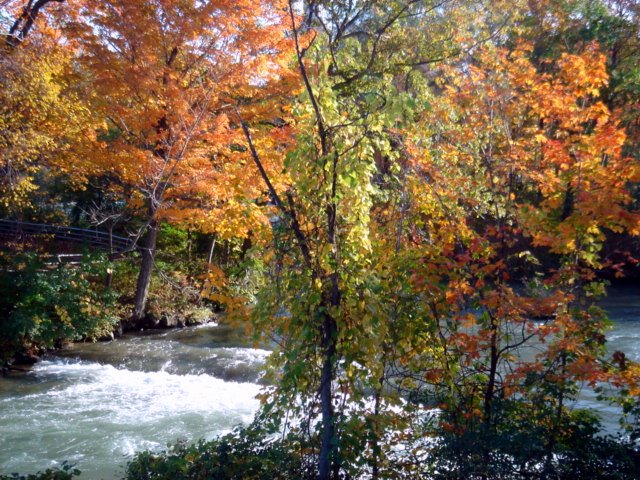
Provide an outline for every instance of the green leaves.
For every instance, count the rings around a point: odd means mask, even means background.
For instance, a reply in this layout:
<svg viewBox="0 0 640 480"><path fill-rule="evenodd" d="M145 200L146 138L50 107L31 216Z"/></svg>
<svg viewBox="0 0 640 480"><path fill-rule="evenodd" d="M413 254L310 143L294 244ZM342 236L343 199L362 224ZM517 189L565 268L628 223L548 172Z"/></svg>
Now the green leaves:
<svg viewBox="0 0 640 480"><path fill-rule="evenodd" d="M59 346L62 342L86 339L96 339L110 334L118 319L114 306L116 297L113 292L102 287L108 263L98 258L87 257L80 268L61 264L49 270L36 255L21 254L12 258L2 257L3 269L0 275L0 283L5 294L0 305L0 313L3 319L0 331L0 342L3 346L3 360L10 360L13 355L25 349L39 350Z"/></svg>
<svg viewBox="0 0 640 480"><path fill-rule="evenodd" d="M34 474L22 475L15 473L11 475L0 475L0 480L69 480L80 475L81 471L73 466L75 464L70 464L66 461L62 461L62 468L54 468L48 469L43 472L39 472Z"/></svg>

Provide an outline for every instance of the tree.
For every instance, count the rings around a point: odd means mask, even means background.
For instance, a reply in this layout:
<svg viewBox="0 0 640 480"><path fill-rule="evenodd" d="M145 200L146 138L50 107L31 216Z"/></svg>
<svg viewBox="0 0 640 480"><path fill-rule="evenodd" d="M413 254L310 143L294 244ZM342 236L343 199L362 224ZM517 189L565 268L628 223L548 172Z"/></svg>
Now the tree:
<svg viewBox="0 0 640 480"><path fill-rule="evenodd" d="M385 317L394 306L400 285L382 282L379 268L390 255L382 246L372 212L383 203L385 194L376 182L385 174L384 164L395 164L403 156L400 129L412 122L418 100L403 86L418 83L417 90L425 85L419 69L438 58L452 53L451 26L467 12L445 2L400 1L396 2L307 2L298 16L291 1L289 7L297 68L305 89L302 98L294 104L293 116L295 140L287 151L283 166L288 177L277 186L263 163L274 154L263 151L252 141L255 131L240 117L250 151L271 198L271 214L274 233L272 282L261 292L255 314L259 327L280 344L278 385L269 407L275 417L288 417L287 411L306 419L300 429L317 433L320 445L317 452L319 479L338 478L342 469L355 476L370 466L378 477L382 455L378 446L382 429L379 397L373 412L364 407L370 389L382 393L386 368L393 362L383 353L391 341ZM358 454L370 444L374 452L371 462ZM364 418L346 410L345 403L359 406ZM317 425L313 419L317 413L321 420ZM405 228L400 221L401 238Z"/></svg>
<svg viewBox="0 0 640 480"><path fill-rule="evenodd" d="M602 99L609 108L619 114L620 121L628 134L627 139L626 154L633 155L637 152L638 122L637 106L639 101L637 85L638 73L637 65L640 42L639 18L640 6L636 0L617 0L608 2L597 0L573 0L566 2L541 2L531 3L524 24L524 35L533 41L535 58L557 58L567 48L574 53L580 53L589 42L598 42L607 59L607 68L610 80L602 92Z"/></svg>
<svg viewBox="0 0 640 480"><path fill-rule="evenodd" d="M41 31L33 31L28 41L24 41L31 26L19 36L21 42L7 46L3 45L0 51L0 183L2 187L0 195L0 208L5 215L21 216L28 209L34 207L37 192L47 177L65 177L72 183L81 184L83 175L87 173L86 164L82 160L95 137L96 120L89 109L77 83L77 72L73 63L74 51L62 42L55 22L45 23ZM72 163L78 167L74 170L67 167ZM34 20L35 12L29 19Z"/></svg>
<svg viewBox="0 0 640 480"><path fill-rule="evenodd" d="M416 225L424 225L425 265L415 270L414 283L431 303L444 365L436 366L432 392L445 408L444 426L460 438L466 431L479 433L471 445L481 457L475 473L486 479L496 475L491 452L514 404L539 419L546 472L551 475L554 456L567 421L566 405L576 394L580 381L593 386L614 379L605 348L606 318L592 303L602 288L593 274L603 266L599 255L607 231L638 232L638 214L627 210L632 199L628 186L638 175L637 165L621 154L625 135L598 96L607 81L605 58L594 45L581 55L563 53L557 61L546 62L540 72L530 60L531 48L523 43L511 51L485 47L470 61L447 71L434 117L425 118L425 128L432 132L433 144L417 164L423 192ZM514 280L526 281L529 288L514 289Z"/></svg>
<svg viewBox="0 0 640 480"><path fill-rule="evenodd" d="M25 5L21 7L6 35L6 46L10 48L14 48L23 41L29 34L42 10L50 3L54 2L63 4L64 0L29 0Z"/></svg>
<svg viewBox="0 0 640 480"><path fill-rule="evenodd" d="M277 2L151 2L118 0L93 3L84 7L67 31L68 38L81 49L80 60L87 74L87 92L91 91L96 110L105 120L102 137L103 148L95 154L94 161L103 172L115 176L135 190L142 223L140 230L142 261L137 283L133 319L143 317L155 257L157 233L170 200L205 171L216 167L218 155L232 142L233 132L229 130L225 108L238 97L251 97L259 84L276 75L281 66L277 56L279 42L284 41ZM224 181L207 187L222 199L226 197Z"/></svg>

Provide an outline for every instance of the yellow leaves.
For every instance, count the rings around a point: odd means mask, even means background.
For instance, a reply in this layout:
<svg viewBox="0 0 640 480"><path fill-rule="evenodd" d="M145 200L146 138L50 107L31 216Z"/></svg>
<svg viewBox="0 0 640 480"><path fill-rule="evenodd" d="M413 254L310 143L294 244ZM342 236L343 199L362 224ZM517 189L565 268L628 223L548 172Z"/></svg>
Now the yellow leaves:
<svg viewBox="0 0 640 480"><path fill-rule="evenodd" d="M597 224L593 223L587 227L586 232L587 234L596 235L596 236L600 234L601 231L599 226Z"/></svg>
<svg viewBox="0 0 640 480"><path fill-rule="evenodd" d="M576 242L575 238L571 238L564 242L563 248L561 250L562 253L570 253L575 251L576 249Z"/></svg>
<svg viewBox="0 0 640 480"><path fill-rule="evenodd" d="M225 291L227 286L227 278L225 273L218 267L212 264L209 264L207 273L203 277L203 292L209 292L207 296L210 297L214 295L220 295L216 292Z"/></svg>
<svg viewBox="0 0 640 480"><path fill-rule="evenodd" d="M71 317L67 311L64 307L58 305L54 305L54 310L58 318L58 319L63 325L70 326L72 325L72 321Z"/></svg>
<svg viewBox="0 0 640 480"><path fill-rule="evenodd" d="M640 397L640 364L634 362L627 365L627 367L622 371L621 376L621 380L628 386L629 390L629 395L632 397Z"/></svg>
<svg viewBox="0 0 640 480"><path fill-rule="evenodd" d="M22 209L28 205L28 196L36 187L32 181L34 174L44 167L60 166L62 159L73 155L76 146L84 141L86 132L92 129L91 113L80 102L76 93L70 89L65 77L71 70L71 51L49 44L44 37L39 45L27 44L21 45L20 54L3 57L0 63L0 76L2 83L0 90L0 146L0 165L6 174L0 181L1 185L0 202L11 210ZM53 168L52 174L62 173L62 169ZM74 169L68 169L65 173L74 174Z"/></svg>
<svg viewBox="0 0 640 480"><path fill-rule="evenodd" d="M534 136L534 141L538 143L542 144L546 143L548 139L547 138L543 133L539 133Z"/></svg>

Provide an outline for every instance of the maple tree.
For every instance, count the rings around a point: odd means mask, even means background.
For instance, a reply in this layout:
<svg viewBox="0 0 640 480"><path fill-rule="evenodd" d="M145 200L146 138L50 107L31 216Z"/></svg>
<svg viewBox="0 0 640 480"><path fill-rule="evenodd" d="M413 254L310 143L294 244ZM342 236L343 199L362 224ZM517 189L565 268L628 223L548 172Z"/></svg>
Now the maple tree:
<svg viewBox="0 0 640 480"><path fill-rule="evenodd" d="M636 135L638 124L637 57L640 37L638 17L640 13L640 7L635 0L595 1L574 0L567 2L538 2L529 4L529 11L525 23L524 35L533 42L536 57L549 58L562 53L563 47L575 51L580 51L586 43L597 41L607 58L607 68L610 80L602 92L603 101L613 110L619 110L622 124L628 132L626 152L631 155L637 152Z"/></svg>
<svg viewBox="0 0 640 480"><path fill-rule="evenodd" d="M140 230L142 262L137 284L133 318L141 318L144 313L154 260L159 224L170 215L169 209L184 193L187 204L223 202L234 195L233 189L240 190L238 168L221 176L216 170L225 170L224 153L233 142L233 132L228 127L228 106L235 104L235 98L251 98L257 83L269 81L283 67L277 56L279 42L284 41L277 2L171 2L140 2L123 0L93 3L82 8L67 27L67 35L81 52L78 58L88 73L87 89L91 92L94 107L105 120L101 135L102 147L93 154L92 165L97 171L114 176L120 182L132 186L143 225ZM188 215L194 211L187 209L182 213Z"/></svg>
<svg viewBox="0 0 640 480"><path fill-rule="evenodd" d="M637 179L637 166L621 152L626 137L598 96L607 81L604 57L593 46L581 55L563 54L557 62L545 64L546 73L539 72L529 59L530 49L522 44L514 50L484 49L471 65L447 71L443 86L444 92L436 108L437 122L427 117L424 124L434 135L433 145L416 158L415 166L423 179L414 183L422 203L416 205L420 229L429 237L423 266L416 266L412 280L431 304L436 325L429 338L440 345L443 365L431 364L436 390L443 394L445 427L459 433L477 428L488 440L477 445L482 458L480 473L490 477L490 435L500 429L499 411L515 400L547 415L546 468L550 468L567 403L575 397L579 381L593 386L612 378L604 347L607 322L601 311L591 306L601 288L592 273L603 266L599 254L607 230L637 232L639 217L626 209L632 199L627 184ZM514 275L528 280L528 288L516 289Z"/></svg>

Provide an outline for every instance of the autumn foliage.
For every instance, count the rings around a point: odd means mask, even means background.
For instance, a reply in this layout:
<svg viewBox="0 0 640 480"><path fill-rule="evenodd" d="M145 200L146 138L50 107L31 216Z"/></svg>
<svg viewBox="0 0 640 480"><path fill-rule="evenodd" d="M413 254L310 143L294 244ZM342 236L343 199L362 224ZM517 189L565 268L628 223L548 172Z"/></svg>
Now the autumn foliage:
<svg viewBox="0 0 640 480"><path fill-rule="evenodd" d="M286 457L287 468L298 468L301 478L570 478L573 474L615 479L638 473L637 454L640 370L632 358L607 348L608 319L596 302L606 292L604 278L617 278L637 265L631 247L618 252L612 239L631 244L640 232L636 190L640 177L633 123L631 87L614 73L629 75L629 63L616 64L601 31L575 39L568 26L595 13L582 2L549 2L309 1L97 0L38 12L41 30L9 39L1 58L0 124L1 208L4 215L23 216L51 177L77 192L98 183L137 247L141 258L130 325L144 319L161 229L167 225L206 236L211 245L207 265L199 265L199 295L237 319L253 321L256 337L273 345L258 424L260 449ZM620 409L623 438L600 437L597 417L574 408L584 387ZM217 241L237 251L238 261L212 266ZM283 444L260 442L277 431ZM602 2L602 23L615 14ZM240 439L228 448L252 449ZM617 45L625 53L634 42Z"/></svg>

